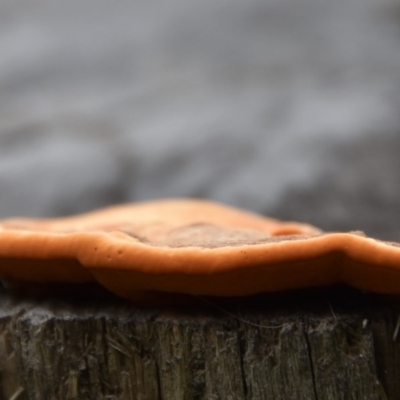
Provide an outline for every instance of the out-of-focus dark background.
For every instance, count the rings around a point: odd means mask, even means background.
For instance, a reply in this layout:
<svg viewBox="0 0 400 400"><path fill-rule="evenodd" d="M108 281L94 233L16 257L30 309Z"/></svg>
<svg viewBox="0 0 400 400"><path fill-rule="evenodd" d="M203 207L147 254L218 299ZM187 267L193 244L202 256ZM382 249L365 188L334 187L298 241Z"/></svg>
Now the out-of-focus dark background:
<svg viewBox="0 0 400 400"><path fill-rule="evenodd" d="M307 221L328 230L360 229L379 237L400 241L400 3L396 0L187 0L147 1L75 0L53 2L46 0L3 0L0 4L0 218L17 215L42 217L81 212L113 203L179 196L202 197L224 202L280 218Z"/></svg>

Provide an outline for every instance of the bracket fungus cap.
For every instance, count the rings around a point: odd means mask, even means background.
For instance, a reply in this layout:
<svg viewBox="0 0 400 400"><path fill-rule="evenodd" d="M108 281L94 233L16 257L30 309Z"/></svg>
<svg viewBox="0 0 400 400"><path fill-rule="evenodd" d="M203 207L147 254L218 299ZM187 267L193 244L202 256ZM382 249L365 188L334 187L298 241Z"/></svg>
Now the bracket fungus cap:
<svg viewBox="0 0 400 400"><path fill-rule="evenodd" d="M98 283L116 295L136 301L144 300L153 293L167 293L226 297L251 295L261 293L342 283L361 289L382 293L400 294L400 246L395 243L384 242L366 237L359 232L341 233L326 233L310 225L294 222L283 222L224 205L204 200L174 199L119 205L72 217L37 220L19 218L0 221L0 278L13 286Z"/></svg>

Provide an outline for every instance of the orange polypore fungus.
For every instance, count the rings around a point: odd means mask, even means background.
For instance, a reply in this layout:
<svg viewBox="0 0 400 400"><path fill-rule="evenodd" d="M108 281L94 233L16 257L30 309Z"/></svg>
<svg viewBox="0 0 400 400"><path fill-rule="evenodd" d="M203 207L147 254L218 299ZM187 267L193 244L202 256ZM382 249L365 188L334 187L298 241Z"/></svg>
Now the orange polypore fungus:
<svg viewBox="0 0 400 400"><path fill-rule="evenodd" d="M13 285L70 283L81 284L96 281L116 295L133 300L141 300L154 293L168 293L210 296L245 296L259 293L343 283L362 289L382 293L400 294L400 246L368 238L359 233L325 233L307 224L281 222L215 203L197 200L165 200L112 207L73 217L43 220L21 219L8 219L0 222L0 277Z"/></svg>

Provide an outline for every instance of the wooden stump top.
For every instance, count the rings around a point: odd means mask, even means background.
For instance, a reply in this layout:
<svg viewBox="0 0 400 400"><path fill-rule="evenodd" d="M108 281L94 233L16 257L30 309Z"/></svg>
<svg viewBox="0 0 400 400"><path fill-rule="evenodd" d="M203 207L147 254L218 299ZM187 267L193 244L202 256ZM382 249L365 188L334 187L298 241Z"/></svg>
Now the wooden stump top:
<svg viewBox="0 0 400 400"><path fill-rule="evenodd" d="M96 299L30 299L11 296L3 291L0 296L0 399L25 400L95 399L99 400L136 399L161 400L198 399L391 399L400 398L400 340L398 314L400 309L395 299L363 293L344 287L259 296L230 303L198 298L198 306L191 309L140 309L131 304L114 298Z"/></svg>

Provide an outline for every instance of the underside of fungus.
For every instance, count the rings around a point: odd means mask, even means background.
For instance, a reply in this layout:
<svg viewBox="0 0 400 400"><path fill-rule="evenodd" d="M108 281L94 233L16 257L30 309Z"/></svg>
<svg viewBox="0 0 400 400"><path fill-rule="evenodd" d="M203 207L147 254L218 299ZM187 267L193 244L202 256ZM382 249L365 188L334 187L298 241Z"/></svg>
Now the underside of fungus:
<svg viewBox="0 0 400 400"><path fill-rule="evenodd" d="M29 219L11 219L0 221L0 278L13 287L22 286L99 283L114 294L135 301L146 302L147 298L164 293L230 297L343 283L357 288L380 293L400 294L400 245L365 237L362 233L328 233L306 224L277 221L220 204L199 200L177 199L122 205L67 218L35 220Z"/></svg>

